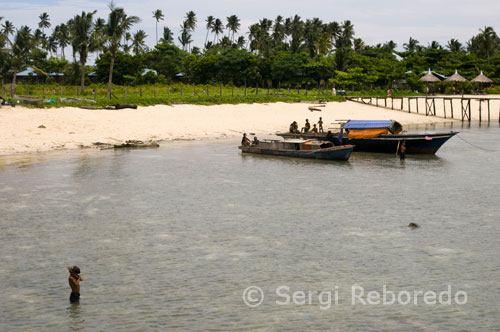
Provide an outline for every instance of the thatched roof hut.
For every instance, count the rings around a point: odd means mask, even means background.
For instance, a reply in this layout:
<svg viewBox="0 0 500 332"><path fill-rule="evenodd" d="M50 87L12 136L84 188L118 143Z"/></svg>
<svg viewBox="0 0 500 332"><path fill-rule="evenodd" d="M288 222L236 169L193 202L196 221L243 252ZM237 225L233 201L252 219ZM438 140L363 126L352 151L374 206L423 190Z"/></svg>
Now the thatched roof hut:
<svg viewBox="0 0 500 332"><path fill-rule="evenodd" d="M482 71L481 71L479 75L475 78L471 80L471 82L476 83L493 83L493 81L491 79L484 75Z"/></svg>
<svg viewBox="0 0 500 332"><path fill-rule="evenodd" d="M459 72L456 69L456 71L452 76L448 77L445 81L450 82L467 82L468 80L461 75L457 73Z"/></svg>
<svg viewBox="0 0 500 332"><path fill-rule="evenodd" d="M441 79L434 75L433 73L429 68L429 71L425 75L420 78L420 82L421 81L429 83L441 82Z"/></svg>

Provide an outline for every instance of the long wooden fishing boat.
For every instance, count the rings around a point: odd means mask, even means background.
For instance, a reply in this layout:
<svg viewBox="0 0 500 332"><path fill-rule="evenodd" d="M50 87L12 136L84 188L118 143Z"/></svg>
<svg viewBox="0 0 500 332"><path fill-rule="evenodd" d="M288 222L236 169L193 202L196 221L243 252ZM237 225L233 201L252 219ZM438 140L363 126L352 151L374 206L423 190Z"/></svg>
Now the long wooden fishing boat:
<svg viewBox="0 0 500 332"><path fill-rule="evenodd" d="M299 138L329 141L336 145L349 144L355 146L354 150L359 151L385 153L397 153L404 143L407 154L435 154L441 146L459 132L444 132L428 134L400 134L402 131L402 126L399 122L391 120L350 120L342 124L339 131L331 133L277 133L277 135L287 139Z"/></svg>
<svg viewBox="0 0 500 332"><path fill-rule="evenodd" d="M315 159L332 160L348 160L353 150L353 146L349 145L335 146L332 142L322 141L311 139L292 139L283 141L275 140L268 140L262 141L257 144L253 144L248 146L239 146L239 149L244 153L262 154L280 156Z"/></svg>

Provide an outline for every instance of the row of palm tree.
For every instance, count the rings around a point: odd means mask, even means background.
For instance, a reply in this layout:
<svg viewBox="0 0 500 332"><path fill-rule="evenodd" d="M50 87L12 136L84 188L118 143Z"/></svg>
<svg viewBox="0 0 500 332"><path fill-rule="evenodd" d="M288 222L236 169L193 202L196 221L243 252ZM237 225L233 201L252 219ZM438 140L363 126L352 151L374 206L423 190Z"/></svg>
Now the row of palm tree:
<svg viewBox="0 0 500 332"><path fill-rule="evenodd" d="M12 56L13 71L17 72L25 66L31 49L40 48L49 52L51 56L61 50L61 57L65 58L64 49L71 45L73 52L73 61L77 64L77 54L81 75L81 90L85 88L85 68L89 54L95 51L97 55L106 51L110 57L110 69L107 93L111 93L111 87L114 62L118 51L132 52L136 55L148 51L145 41L147 36L144 30L139 30L134 33L130 32L131 27L140 21L137 16L128 16L122 8L117 8L111 2L108 20L95 17L96 12L83 12L64 23L57 25L47 37L45 31L52 26L49 15L45 13L40 14L37 28L33 31L27 26L16 29L11 21L4 21L0 30L0 49L7 46ZM361 38L354 38L354 27L349 20L342 22L324 22L317 18L303 20L297 15L287 18L278 15L274 20L264 18L249 26L246 39L243 35L238 36L241 26L240 19L235 15L226 17L226 23L213 16L208 16L205 21L206 34L204 46L205 52L211 49L222 50L233 47L247 50L256 54L267 56L279 50L295 53L306 52L312 57L334 54L337 70L343 70L348 53L352 51L361 54L367 47ZM488 59L500 48L500 40L492 27L485 27L464 46L457 39L451 39L446 47L453 52L467 51ZM180 28L180 34L177 38L184 51L188 51L194 54L200 53L200 48L191 47L193 34L197 25L196 12L188 11ZM152 13L156 23L156 44L161 43L174 44L174 33L167 27L163 27L163 33L159 39L158 24L165 16L160 8ZM402 45L408 54L415 53L427 48L434 49L443 49L435 40L425 47L411 36L408 42ZM375 46L393 52L397 46L392 40L382 45ZM15 82L15 72L12 80Z"/></svg>
<svg viewBox="0 0 500 332"><path fill-rule="evenodd" d="M50 36L46 36L44 30L51 27L50 18L47 13L42 13L39 17L38 29L33 32L26 25L16 30L11 22L5 21L0 32L0 49L7 44L12 63L13 75L13 84L16 85L16 75L29 61L29 55L33 48L43 48L51 53L56 52L59 46L64 59L64 47L72 45L74 63L78 54L81 76L80 87L83 94L85 90L85 68L90 52L108 52L110 57L110 68L107 93L111 94L113 70L116 55L120 48L125 49L130 48L127 41L132 40L132 51L137 54L146 50L145 38L147 37L146 33L142 30L137 31L132 37L129 32L133 25L140 22L139 17L127 15L123 8L116 7L111 1L109 7L110 11L107 22L103 18L93 19L97 11L86 12L76 15L67 22L56 26Z"/></svg>

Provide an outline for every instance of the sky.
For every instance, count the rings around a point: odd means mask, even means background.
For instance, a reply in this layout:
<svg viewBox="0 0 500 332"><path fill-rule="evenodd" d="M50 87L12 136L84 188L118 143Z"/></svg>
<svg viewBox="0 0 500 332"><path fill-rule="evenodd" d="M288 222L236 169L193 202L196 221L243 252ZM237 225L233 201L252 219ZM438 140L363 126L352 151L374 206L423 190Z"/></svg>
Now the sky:
<svg viewBox="0 0 500 332"><path fill-rule="evenodd" d="M410 36L426 47L433 39L444 45L453 37L464 44L483 27L491 26L500 34L500 0L394 0L390 1L360 0L249 0L245 1L216 0L206 1L184 0L176 2L161 0L134 1L130 0L115 0L115 6L124 8L127 14L139 16L143 20L130 31L145 30L148 36L146 42L151 48L155 41L155 19L151 16L154 10L161 9L166 18L158 23L158 33L160 37L164 26L168 26L174 33L176 43L182 21L188 11L192 10L197 14L198 26L193 35L193 46L203 47L206 35L205 20L208 15L219 18L225 23L228 16L235 14L240 18L242 27L239 35L247 36L248 26L263 18L273 19L280 15L286 18L297 14L304 19L317 17L326 22L351 20L355 30L355 37L363 39L365 44L372 45L393 40L398 44L397 49L401 50L403 43L407 42ZM43 12L48 12L53 27L84 11L97 10L97 17L107 18L109 1L93 0L0 0L0 16L5 20L12 21L16 27L27 25L35 29L39 21L38 16Z"/></svg>

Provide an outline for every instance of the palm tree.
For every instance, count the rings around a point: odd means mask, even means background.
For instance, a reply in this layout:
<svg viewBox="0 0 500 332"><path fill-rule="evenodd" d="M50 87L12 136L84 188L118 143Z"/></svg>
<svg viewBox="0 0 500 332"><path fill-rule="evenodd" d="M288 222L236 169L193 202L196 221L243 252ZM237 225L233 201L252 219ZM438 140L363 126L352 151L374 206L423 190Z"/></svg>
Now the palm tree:
<svg viewBox="0 0 500 332"><path fill-rule="evenodd" d="M290 49L293 53L297 53L300 50L303 38L304 28L304 23L298 15L295 15L291 21L290 26L290 32L291 38L290 45Z"/></svg>
<svg viewBox="0 0 500 332"><path fill-rule="evenodd" d="M174 39L172 31L167 27L164 27L163 30L163 35L159 42L163 43L172 44Z"/></svg>
<svg viewBox="0 0 500 332"><path fill-rule="evenodd" d="M194 12L195 11L189 11L186 15L187 28L191 31L194 31L197 22L196 15Z"/></svg>
<svg viewBox="0 0 500 332"><path fill-rule="evenodd" d="M205 44L206 46L208 37L210 31L213 27L214 23L214 17L210 15L210 16L207 17L206 22L206 26L207 32L205 41L204 45Z"/></svg>
<svg viewBox="0 0 500 332"><path fill-rule="evenodd" d="M404 49L409 52L412 53L418 50L419 45L419 41L410 37L408 43L404 43L403 46Z"/></svg>
<svg viewBox="0 0 500 332"><path fill-rule="evenodd" d="M283 17L279 15L280 16L277 16L274 22L272 35L273 45L274 47L278 47L282 42L284 38L285 34L285 27L283 24Z"/></svg>
<svg viewBox="0 0 500 332"><path fill-rule="evenodd" d="M190 45L192 41L190 32L193 32L195 29L197 21L195 12L193 11L189 11L186 15L185 23L185 27L187 30L186 36L188 36L190 37L186 39L190 41L188 43L188 47L190 50Z"/></svg>
<svg viewBox="0 0 500 332"><path fill-rule="evenodd" d="M442 46L436 41L432 41L429 45L429 47L427 48L438 50L438 49L442 49Z"/></svg>
<svg viewBox="0 0 500 332"><path fill-rule="evenodd" d="M180 29L181 34L178 38L178 39L182 46L183 50L187 51L186 50L188 49L188 45L192 42L191 35L187 20L183 22L183 24L179 27L181 27L181 31Z"/></svg>
<svg viewBox="0 0 500 332"><path fill-rule="evenodd" d="M229 34L232 33L231 38L231 42L235 41L234 40L234 35L239 29L241 25L240 23L240 19L235 15L230 15L232 16L227 17L227 22L226 27L228 30L228 36L229 38Z"/></svg>
<svg viewBox="0 0 500 332"><path fill-rule="evenodd" d="M49 15L45 12L39 16L40 22L39 21L38 26L42 30L43 33L45 28L50 28L51 25Z"/></svg>
<svg viewBox="0 0 500 332"><path fill-rule="evenodd" d="M71 33L71 43L75 51L78 52L80 59L80 65L81 83L80 81L81 92L84 93L85 89L85 66L89 51L92 52L95 46L93 38L94 37L93 32L93 16L97 11L86 13L82 11L81 15L77 15L69 22L69 26Z"/></svg>
<svg viewBox="0 0 500 332"><path fill-rule="evenodd" d="M123 39L123 43L120 44L121 47L124 53L129 53L132 47L132 46L127 43L130 41L132 41L132 35L130 32L126 32L124 35Z"/></svg>
<svg viewBox="0 0 500 332"><path fill-rule="evenodd" d="M463 50L463 47L461 43L456 39L452 39L448 41L447 45L448 49L452 52L459 52Z"/></svg>
<svg viewBox="0 0 500 332"><path fill-rule="evenodd" d="M12 34L14 33L14 27L13 23L7 20L6 20L4 24L2 26L2 31L7 37Z"/></svg>
<svg viewBox="0 0 500 332"><path fill-rule="evenodd" d="M355 53L360 54L363 52L366 46L364 42L361 38L355 38L353 42L354 46L354 49Z"/></svg>
<svg viewBox="0 0 500 332"><path fill-rule="evenodd" d="M101 51L104 51L106 42L106 23L105 19L101 18L97 18L95 21L94 26L94 32L93 32L95 44L96 47L94 49L97 53L98 56Z"/></svg>
<svg viewBox="0 0 500 332"><path fill-rule="evenodd" d="M138 30L137 32L133 34L133 37L132 46L134 54L137 55L143 53L146 49L145 39L147 36L144 30Z"/></svg>
<svg viewBox="0 0 500 332"><path fill-rule="evenodd" d="M70 42L70 38L68 25L67 25L63 23L55 27L56 40L61 48L62 54L62 58L65 59L65 53L64 49L68 46Z"/></svg>
<svg viewBox="0 0 500 332"><path fill-rule="evenodd" d="M158 44L158 33L157 29L158 27L158 23L159 21L164 19L164 15L160 9L157 9L157 10L153 12L153 18L155 18L156 22L156 44Z"/></svg>
<svg viewBox="0 0 500 332"><path fill-rule="evenodd" d="M214 37L214 45L216 41L217 38L217 42L219 40L218 38L219 34L223 32L223 24L221 20L217 18L214 23L212 28L212 32L215 34Z"/></svg>
<svg viewBox="0 0 500 332"><path fill-rule="evenodd" d="M110 55L110 64L107 94L109 96L111 95L112 81L113 72L116 55L120 45L120 41L133 24L140 22L140 18L136 16L128 16L125 12L123 8L116 8L112 2L109 7L110 8L110 12L107 23L105 27L106 35L107 37L108 51Z"/></svg>
<svg viewBox="0 0 500 332"><path fill-rule="evenodd" d="M14 87L16 84L16 78L17 74L28 62L30 53L33 47L33 39L30 28L26 26L22 26L16 33L13 39L13 42L9 41L11 48L12 58L13 80L12 80Z"/></svg>
<svg viewBox="0 0 500 332"><path fill-rule="evenodd" d="M55 29L53 33L53 34L47 38L46 48L47 52L48 50L50 55L52 58L52 53L56 53L56 57L57 55L58 44L57 41L57 35Z"/></svg>
<svg viewBox="0 0 500 332"><path fill-rule="evenodd" d="M486 58L489 64L489 59L493 52L498 46L498 37L493 28L491 27L485 27L484 29L480 29L480 33L478 35L478 45L481 52Z"/></svg>

